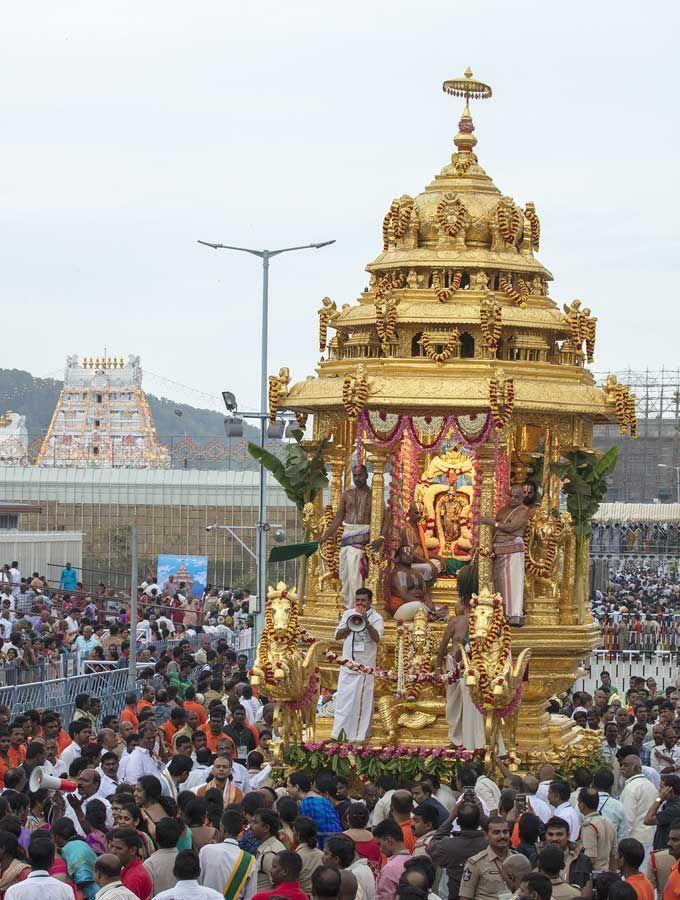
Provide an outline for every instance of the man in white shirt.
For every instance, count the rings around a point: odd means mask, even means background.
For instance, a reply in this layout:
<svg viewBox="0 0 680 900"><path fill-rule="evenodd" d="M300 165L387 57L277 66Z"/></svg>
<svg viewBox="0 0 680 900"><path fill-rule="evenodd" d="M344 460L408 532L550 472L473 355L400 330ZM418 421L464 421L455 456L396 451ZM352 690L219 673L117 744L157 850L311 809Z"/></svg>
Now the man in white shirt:
<svg viewBox="0 0 680 900"><path fill-rule="evenodd" d="M621 772L626 780L620 799L625 814L624 838L634 838L642 843L647 857L651 848L656 827L644 825L644 820L649 809L656 798L657 792L655 786L642 774L639 756L630 754L621 761ZM642 870L646 871L646 866L642 866Z"/></svg>
<svg viewBox="0 0 680 900"><path fill-rule="evenodd" d="M675 730L672 726L667 726L663 732L663 744L651 748L650 759L650 765L658 773L664 772L668 774L677 772L680 765L680 745L678 745Z"/></svg>
<svg viewBox="0 0 680 900"><path fill-rule="evenodd" d="M84 769L77 778L78 790L74 795L67 795L66 799L64 815L72 821L77 833L84 837L86 833L84 827L84 814L89 803L94 799L101 801L106 809L106 828L113 828L113 817L110 803L101 792L101 782L99 773L94 769ZM54 794L62 800L63 794Z"/></svg>
<svg viewBox="0 0 680 900"><path fill-rule="evenodd" d="M143 775L153 775L161 781L160 774L163 768L163 764L154 751L157 737L157 730L155 725L151 723L145 723L139 731L139 743L131 753L125 767L125 781L134 786Z"/></svg>
<svg viewBox="0 0 680 900"><path fill-rule="evenodd" d="M177 879L174 887L155 894L153 900L224 900L225 895L221 892L210 887L199 885L200 867L198 858L193 850L185 850L177 854L173 869L173 875Z"/></svg>
<svg viewBox="0 0 680 900"><path fill-rule="evenodd" d="M231 894L233 900L250 900L257 891L257 866L255 857L240 849L237 838L243 829L245 821L240 811L227 809L222 816L222 827L223 841L218 844L208 844L201 848L199 856L200 866L200 884L221 892L236 872L239 879L239 885L233 885L234 890Z"/></svg>
<svg viewBox="0 0 680 900"><path fill-rule="evenodd" d="M544 764L539 768L538 773L539 784L535 795L540 799L549 804L548 794L550 785L555 778L555 770L553 766L549 764Z"/></svg>
<svg viewBox="0 0 680 900"><path fill-rule="evenodd" d="M75 759L81 756L82 748L89 744L92 733L92 724L89 718L82 718L72 722L69 728L69 733L72 738L72 742L66 747L57 761L56 767L58 772L64 776L68 776L70 765Z"/></svg>
<svg viewBox="0 0 680 900"><path fill-rule="evenodd" d="M211 765L212 753L208 748L204 747L196 751L196 761L183 787L184 790L190 790L194 791L208 780L208 776L211 770Z"/></svg>
<svg viewBox="0 0 680 900"><path fill-rule="evenodd" d="M73 889L68 885L50 876L49 871L53 864L55 852L54 844L48 834L38 831L32 835L28 848L28 859L32 870L26 879L9 887L4 894L5 900L73 900Z"/></svg>
<svg viewBox="0 0 680 900"><path fill-rule="evenodd" d="M253 695L252 687L248 684L241 684L236 687L236 692L239 697L239 701L245 710L248 723L252 725L261 720L262 714L262 704Z"/></svg>
<svg viewBox="0 0 680 900"><path fill-rule="evenodd" d="M553 811L551 806L537 795L539 784L538 779L532 775L527 775L524 779L524 785L527 796L527 801L531 810L544 824L553 816Z"/></svg>
<svg viewBox="0 0 680 900"><path fill-rule="evenodd" d="M11 565L10 570L10 575L12 587L12 595L16 598L20 591L21 575L18 562L14 561Z"/></svg>
<svg viewBox="0 0 680 900"><path fill-rule="evenodd" d="M358 666L365 666L372 670L376 665L378 645L384 632L384 620L371 606L373 593L367 588L359 588L356 592L356 605L343 613L335 633L335 639L344 641L342 655L349 663L340 667L335 702L335 712L331 734L331 738L337 738L342 731L346 740L353 741L365 739L370 730L373 712L374 675L359 671ZM349 628L349 618L363 617L364 627L357 631Z"/></svg>
<svg viewBox="0 0 680 900"><path fill-rule="evenodd" d="M570 787L567 783L559 781L554 781L550 783L548 795L548 801L554 809L554 815L562 819L568 823L570 828L569 839L573 843L578 840L581 824L578 812L571 806L570 799L571 792Z"/></svg>
<svg viewBox="0 0 680 900"><path fill-rule="evenodd" d="M216 745L218 755L227 757L232 763L232 784L242 791L244 795L250 792L251 788L248 770L245 766L236 761L232 743L229 740L226 736L217 740Z"/></svg>

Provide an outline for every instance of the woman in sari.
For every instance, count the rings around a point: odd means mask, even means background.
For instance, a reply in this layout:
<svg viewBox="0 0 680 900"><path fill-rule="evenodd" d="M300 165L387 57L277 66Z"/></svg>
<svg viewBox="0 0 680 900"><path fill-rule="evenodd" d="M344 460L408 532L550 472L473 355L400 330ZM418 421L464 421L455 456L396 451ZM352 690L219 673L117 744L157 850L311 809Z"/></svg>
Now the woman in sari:
<svg viewBox="0 0 680 900"><path fill-rule="evenodd" d="M162 788L160 780L155 775L144 775L138 781L134 789L134 799L139 808L150 837L155 838L155 827L159 820L169 816L174 817L176 813L176 803L167 797L162 797Z"/></svg>
<svg viewBox="0 0 680 900"><path fill-rule="evenodd" d="M22 852L16 836L6 831L0 831L0 900L4 898L6 890L13 885L26 879L32 869L21 856Z"/></svg>
<svg viewBox="0 0 680 900"><path fill-rule="evenodd" d="M146 831L146 823L138 806L137 806L132 799L124 803L120 802L117 806L112 807L112 811L116 828L131 828L135 830L140 838L142 843L142 849L140 855L142 861L149 858L156 848L152 839Z"/></svg>
<svg viewBox="0 0 680 900"><path fill-rule="evenodd" d="M77 834L74 824L69 818L63 817L55 821L52 826L52 836L62 859L66 864L69 877L81 892L85 900L94 900L99 888L94 880L94 866L97 856L93 849L87 844L85 839Z"/></svg>

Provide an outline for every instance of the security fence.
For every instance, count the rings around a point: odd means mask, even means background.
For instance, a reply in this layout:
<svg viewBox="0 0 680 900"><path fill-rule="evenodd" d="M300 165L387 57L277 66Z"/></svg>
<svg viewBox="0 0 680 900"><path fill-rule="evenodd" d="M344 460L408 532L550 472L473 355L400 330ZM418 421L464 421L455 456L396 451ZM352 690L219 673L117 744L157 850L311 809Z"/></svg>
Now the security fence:
<svg viewBox="0 0 680 900"><path fill-rule="evenodd" d="M71 721L75 708L75 697L82 692L101 700L103 716L120 713L124 705L124 698L128 684L128 669L117 669L108 671L23 684L0 688L0 703L8 706L12 716L30 709L49 709L60 713L65 724Z"/></svg>

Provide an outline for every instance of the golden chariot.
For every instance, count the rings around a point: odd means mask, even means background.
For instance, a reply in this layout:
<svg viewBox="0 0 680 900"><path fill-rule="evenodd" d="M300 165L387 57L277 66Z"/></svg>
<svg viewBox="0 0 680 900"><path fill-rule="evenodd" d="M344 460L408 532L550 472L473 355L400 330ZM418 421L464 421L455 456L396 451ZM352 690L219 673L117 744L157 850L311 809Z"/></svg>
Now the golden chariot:
<svg viewBox="0 0 680 900"><path fill-rule="evenodd" d="M343 490L351 487L352 460L365 460L371 476L371 539L379 538L385 505L392 522L382 553L369 551L367 584L374 590L374 607L382 612L385 586L408 509L415 503L423 548L444 562L432 589L433 601L453 612L458 602L457 573L474 558L478 569L479 596L494 596L492 528L479 519L494 516L514 483L539 496L525 535L524 627L511 630L512 658L523 658L521 704L512 729L504 722L506 743L534 762L563 757L570 747L592 747L566 717L547 714L548 699L571 686L599 637L587 604L587 545L575 539L573 524L561 505L561 484L550 467L571 451L591 449L594 424L618 421L622 431L635 430L634 407L626 389L612 381L600 390L586 366L595 351L596 318L576 300L560 305L548 295L552 275L538 259L542 228L534 203L519 204L498 189L479 163L469 100L489 97L492 90L467 72L462 78L444 82L444 91L466 99L451 160L418 196L401 195L392 201L382 221L382 251L367 267L369 282L356 302L339 304L325 297L319 312L319 349L323 354L314 376L289 385L289 378L271 378L270 415L291 409L302 423L313 415L312 440L330 440L324 456L330 477L330 495L304 510L307 539L317 539L337 509ZM444 747L449 741L442 686L427 685L410 717L399 712L399 700L377 688L372 741ZM339 651L333 637L342 608L338 567L339 541L337 535L307 561L302 622L323 651ZM385 612L386 627L378 662L388 668L400 641L397 623ZM338 667L320 653L322 682L332 687L337 680ZM444 625L432 623L429 628L430 668ZM329 737L331 720L317 716L313 730L316 741Z"/></svg>

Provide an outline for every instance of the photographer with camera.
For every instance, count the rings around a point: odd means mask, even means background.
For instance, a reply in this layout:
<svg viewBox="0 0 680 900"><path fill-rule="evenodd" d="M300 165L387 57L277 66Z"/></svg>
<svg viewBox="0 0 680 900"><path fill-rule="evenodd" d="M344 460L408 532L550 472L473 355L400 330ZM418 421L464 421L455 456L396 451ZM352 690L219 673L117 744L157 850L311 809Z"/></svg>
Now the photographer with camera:
<svg viewBox="0 0 680 900"><path fill-rule="evenodd" d="M373 708L374 676L372 672L377 660L377 648L384 631L384 620L372 607L372 592L367 588L359 588L356 592L355 606L344 612L335 633L335 638L344 642L335 702L335 713L331 737L337 739L342 733L347 741L365 740L370 730ZM372 671L361 671L363 666Z"/></svg>

